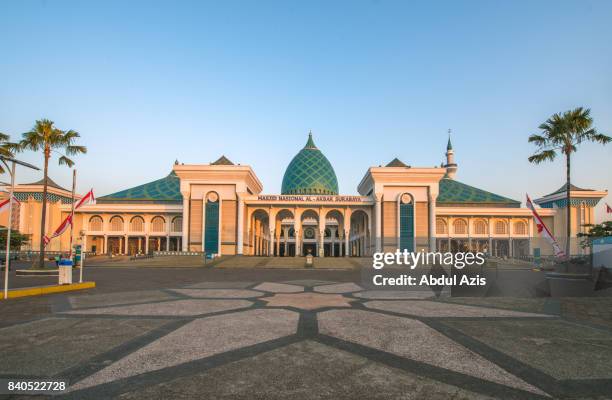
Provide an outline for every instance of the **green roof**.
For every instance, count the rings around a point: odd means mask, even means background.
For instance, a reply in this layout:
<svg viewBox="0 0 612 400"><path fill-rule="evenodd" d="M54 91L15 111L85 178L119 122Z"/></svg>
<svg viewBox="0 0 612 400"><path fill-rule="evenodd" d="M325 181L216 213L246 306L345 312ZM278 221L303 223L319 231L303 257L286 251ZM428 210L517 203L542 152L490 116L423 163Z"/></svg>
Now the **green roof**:
<svg viewBox="0 0 612 400"><path fill-rule="evenodd" d="M283 179L281 192L283 195L292 194L317 195L315 194L330 195L338 195L338 184L336 175L332 166L326 157L315 145L310 132L308 140L305 146L292 160L286 170Z"/></svg>
<svg viewBox="0 0 612 400"><path fill-rule="evenodd" d="M178 176L173 171L168 175L161 179L111 194L97 198L97 203L112 203L135 202L166 203L175 203L182 202L182 196L180 192Z"/></svg>
<svg viewBox="0 0 612 400"><path fill-rule="evenodd" d="M437 205L466 205L470 204L481 205L488 205L504 207L520 207L520 201L513 200L487 191L482 190L446 177L439 181L439 194L437 200Z"/></svg>
<svg viewBox="0 0 612 400"><path fill-rule="evenodd" d="M566 193L566 184L564 184L564 185L554 192L551 193L543 197L545 197L550 196L562 193ZM570 183L570 191L593 191L593 189L586 189L578 187Z"/></svg>
<svg viewBox="0 0 612 400"><path fill-rule="evenodd" d="M449 135L447 146L447 151L450 150L454 149L452 147L452 146L450 134Z"/></svg>

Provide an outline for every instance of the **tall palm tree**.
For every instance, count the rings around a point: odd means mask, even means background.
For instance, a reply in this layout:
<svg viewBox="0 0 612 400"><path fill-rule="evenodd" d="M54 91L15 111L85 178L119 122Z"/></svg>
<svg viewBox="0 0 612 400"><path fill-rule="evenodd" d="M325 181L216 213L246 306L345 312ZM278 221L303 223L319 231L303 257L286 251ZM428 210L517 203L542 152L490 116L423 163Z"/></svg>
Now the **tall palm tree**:
<svg viewBox="0 0 612 400"><path fill-rule="evenodd" d="M62 131L54 126L54 122L47 119L37 120L32 130L22 134L23 139L19 143L19 150L31 150L37 152L42 150L44 157L44 177L41 224L40 239L40 246L39 267L44 267L44 250L45 246L43 240L45 233L45 226L47 202L48 170L49 161L54 151L60 153L58 161L59 165L66 165L71 168L75 163L68 156L87 153L86 146L80 146L75 144L76 139L80 137L79 133L73 130ZM66 154L61 154L59 150L61 150Z"/></svg>
<svg viewBox="0 0 612 400"><path fill-rule="evenodd" d="M566 253L569 258L570 252L571 218L571 207L570 196L571 154L577 151L577 146L584 141L594 142L604 144L611 142L612 138L597 131L593 126L593 120L590 114L590 109L579 107L576 109L554 114L545 122L539 126L541 133L529 136L528 143L534 143L537 147L536 153L528 158L529 162L537 164L554 160L559 152L565 155L566 161L566 190L567 212L567 230Z"/></svg>

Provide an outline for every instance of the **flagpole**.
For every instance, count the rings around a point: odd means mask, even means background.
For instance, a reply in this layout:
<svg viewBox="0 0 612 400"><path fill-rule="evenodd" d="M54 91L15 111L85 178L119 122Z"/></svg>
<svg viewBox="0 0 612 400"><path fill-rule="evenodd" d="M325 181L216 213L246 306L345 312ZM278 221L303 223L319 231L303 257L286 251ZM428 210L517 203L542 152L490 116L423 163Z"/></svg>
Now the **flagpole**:
<svg viewBox="0 0 612 400"><path fill-rule="evenodd" d="M76 176L76 169L73 169L72 195L71 210L71 212L72 220L70 224L70 240L69 255L69 259L72 260L73 254L73 232L74 218L75 202L75 198Z"/></svg>
<svg viewBox="0 0 612 400"><path fill-rule="evenodd" d="M5 265L4 288L4 299L8 299L8 279L9 271L10 249L10 243L12 223L12 209L14 192L15 174L15 163L13 160L11 168L11 187L9 195L9 213L7 231L7 237L6 254Z"/></svg>

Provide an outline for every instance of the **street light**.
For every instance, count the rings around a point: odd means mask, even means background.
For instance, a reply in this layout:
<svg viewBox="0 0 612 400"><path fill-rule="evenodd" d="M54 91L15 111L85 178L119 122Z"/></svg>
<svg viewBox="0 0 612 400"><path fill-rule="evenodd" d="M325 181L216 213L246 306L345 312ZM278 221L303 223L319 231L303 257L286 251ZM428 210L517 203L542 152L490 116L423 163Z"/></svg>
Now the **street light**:
<svg viewBox="0 0 612 400"><path fill-rule="evenodd" d="M0 159L6 167L11 177L11 185L9 195L9 214L7 228L7 235L6 254L5 265L4 288L4 299L8 299L8 277L9 271L10 249L10 245L12 222L12 209L14 193L15 177L15 166L17 164L36 170L40 170L39 168L31 164L8 157L0 156ZM7 162L11 162L11 167L9 171Z"/></svg>

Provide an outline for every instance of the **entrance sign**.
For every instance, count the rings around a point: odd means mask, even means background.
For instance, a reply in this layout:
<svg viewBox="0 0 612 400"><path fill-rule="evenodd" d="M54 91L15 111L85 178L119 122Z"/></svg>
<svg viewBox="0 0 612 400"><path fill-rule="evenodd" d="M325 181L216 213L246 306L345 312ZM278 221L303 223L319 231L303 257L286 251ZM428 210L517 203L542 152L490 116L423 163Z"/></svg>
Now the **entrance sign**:
<svg viewBox="0 0 612 400"><path fill-rule="evenodd" d="M368 202L372 200L368 197L361 196L331 195L258 195L257 200L264 201L281 201L304 202Z"/></svg>

